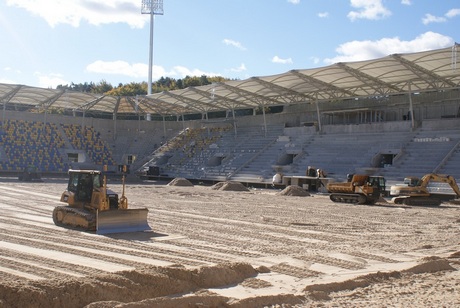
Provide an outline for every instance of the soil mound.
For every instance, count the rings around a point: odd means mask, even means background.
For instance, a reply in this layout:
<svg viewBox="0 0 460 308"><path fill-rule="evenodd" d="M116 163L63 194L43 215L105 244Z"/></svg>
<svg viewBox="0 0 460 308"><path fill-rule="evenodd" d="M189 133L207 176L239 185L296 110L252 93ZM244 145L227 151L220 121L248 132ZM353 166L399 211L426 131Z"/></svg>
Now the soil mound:
<svg viewBox="0 0 460 308"><path fill-rule="evenodd" d="M209 288L215 288L242 283L246 279L257 275L256 271L251 265L244 263L228 263L195 269L186 269L182 266L162 267L149 267L139 270L127 271L81 278L72 278L64 280L40 280L36 281L0 283L0 307L70 307L122 307L128 303L137 302L139 307L167 307L172 295L178 302L169 303L171 307L186 300L176 294L188 294ZM197 302L204 302L214 307L214 304L228 301L222 297L207 296L203 298L197 298Z"/></svg>
<svg viewBox="0 0 460 308"><path fill-rule="evenodd" d="M405 272L416 274L425 273L432 273L440 271L452 271L456 270L456 269L452 267L446 259L436 257L431 260L429 259L428 258L426 262L423 262L413 267L406 270Z"/></svg>
<svg viewBox="0 0 460 308"><path fill-rule="evenodd" d="M226 182L221 182L217 183L211 187L211 188L215 190L230 191L249 191L249 189L242 184L238 182L230 181L224 181Z"/></svg>
<svg viewBox="0 0 460 308"><path fill-rule="evenodd" d="M176 178L167 184L169 186L194 186L190 181L184 178Z"/></svg>
<svg viewBox="0 0 460 308"><path fill-rule="evenodd" d="M288 196L310 196L310 193L298 186L294 185L290 185L281 191L277 193L277 195Z"/></svg>
<svg viewBox="0 0 460 308"><path fill-rule="evenodd" d="M373 273L361 276L341 282L337 282L322 284L317 284L308 286L304 289L311 298L318 300L324 300L329 298L329 293L334 292L338 292L346 290L353 290L359 288L365 288L373 284L387 281L391 279L400 278L406 273L413 274L432 273L440 271L455 271L455 268L449 265L447 260L441 258L437 258L433 260L423 261L421 263L413 267L403 271L381 272Z"/></svg>

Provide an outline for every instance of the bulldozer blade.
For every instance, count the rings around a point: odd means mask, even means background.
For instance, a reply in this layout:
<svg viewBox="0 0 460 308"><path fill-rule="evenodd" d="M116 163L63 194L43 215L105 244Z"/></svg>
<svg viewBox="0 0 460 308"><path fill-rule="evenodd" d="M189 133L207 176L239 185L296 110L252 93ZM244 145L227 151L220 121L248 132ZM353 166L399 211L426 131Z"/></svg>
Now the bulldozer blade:
<svg viewBox="0 0 460 308"><path fill-rule="evenodd" d="M151 230L150 226L148 224L147 219L148 209L145 208L143 209L110 210L106 211L98 212L97 217L97 224L96 233L100 234L121 233L142 231Z"/></svg>

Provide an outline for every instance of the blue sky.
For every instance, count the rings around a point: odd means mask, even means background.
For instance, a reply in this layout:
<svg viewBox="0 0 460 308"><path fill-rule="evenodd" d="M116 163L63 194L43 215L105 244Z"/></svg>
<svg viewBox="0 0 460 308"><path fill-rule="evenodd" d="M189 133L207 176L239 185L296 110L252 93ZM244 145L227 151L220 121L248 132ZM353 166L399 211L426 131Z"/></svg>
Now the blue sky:
<svg viewBox="0 0 460 308"><path fill-rule="evenodd" d="M153 81L162 76L178 79L186 76L215 75L237 79L278 74L294 69L305 69L329 65L333 63L372 59L396 53L407 53L448 47L460 41L460 2L456 0L193 0L163 0L164 15L154 16L154 58ZM120 83L148 81L150 16L141 14L141 0L2 0L0 4L0 82L50 88L63 84L106 81L116 86Z"/></svg>

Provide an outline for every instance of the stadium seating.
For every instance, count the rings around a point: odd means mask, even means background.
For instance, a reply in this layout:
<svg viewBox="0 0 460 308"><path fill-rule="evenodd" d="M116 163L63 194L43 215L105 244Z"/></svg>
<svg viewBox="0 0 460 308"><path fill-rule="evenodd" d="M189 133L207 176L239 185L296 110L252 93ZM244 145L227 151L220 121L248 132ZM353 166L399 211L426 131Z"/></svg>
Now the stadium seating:
<svg viewBox="0 0 460 308"><path fill-rule="evenodd" d="M43 172L56 173L67 172L71 165L66 156L66 151L81 150L85 152L93 164L101 166L105 164L111 165L115 165L111 152L99 135L92 127L81 128L81 126L68 124L61 124L62 129L54 123L49 123L19 120L6 120L1 124L0 143L1 154L0 161L0 171L16 172L23 170L26 166L33 165Z"/></svg>
<svg viewBox="0 0 460 308"><path fill-rule="evenodd" d="M79 125L67 124L61 124L66 136L72 145L74 149L79 150L83 150L89 158L91 162L98 166L107 165L112 166L117 164L114 160L110 149L104 141L100 138L100 134L95 131L93 127L83 127Z"/></svg>
<svg viewBox="0 0 460 308"><path fill-rule="evenodd" d="M155 158L145 165L159 165L163 174L172 177L180 176L192 179L223 180L234 180L244 182L269 183L276 170L280 170L286 175L304 175L308 166L324 169L329 176L339 179L345 179L347 174L363 172L382 175L389 179L400 180L409 175L420 176L432 172L449 173L455 176L460 176L460 167L451 167L460 161L460 153L458 149L460 142L460 132L456 130L430 130L417 129L413 131L371 132L340 132L319 134L314 130L307 133L289 133L281 126L269 125L266 133L258 127L241 127L236 136L233 130L223 132L211 143L199 143L203 138L199 130L180 135L170 141L168 145L155 153ZM394 152L394 163L381 165L379 160L382 153ZM180 148L186 144L190 144L194 139L198 145L195 151L187 151Z"/></svg>
<svg viewBox="0 0 460 308"><path fill-rule="evenodd" d="M31 165L37 166L41 170L52 172L62 172L67 170L68 166L63 160L58 150L64 146L64 141L57 132L56 125L52 123L35 122L31 122L20 120L6 120L2 125L1 143L4 155L0 162L0 169L6 171L18 171L23 170L26 166Z"/></svg>
<svg viewBox="0 0 460 308"><path fill-rule="evenodd" d="M65 173L72 165L67 156L70 152L85 153L86 162L98 167L103 165L116 166L122 162L124 155L131 154L138 156L139 160L135 170L143 164L143 171L150 166L159 166L161 174L170 177L183 177L191 179L217 181L232 180L250 183L270 183L274 173L280 170L286 175L304 175L308 166L324 169L329 176L343 180L348 173L366 172L383 175L388 179L401 181L405 176L420 176L432 172L447 174L460 178L460 130L449 128L449 124L439 128L421 126L413 130L401 129L391 131L379 130L380 126L373 130L370 124L352 126L355 131L340 131L344 129L330 129L320 133L315 127L286 127L280 124L268 124L266 128L261 126L242 126L235 129L227 123L210 128L185 128L170 139L160 134L152 135L126 130L115 142L108 144L109 133L102 135L93 127L64 123L60 124L9 119L1 123L0 138L0 171L17 172L29 165L36 165L42 172ZM394 152L393 162L379 166L379 154Z"/></svg>

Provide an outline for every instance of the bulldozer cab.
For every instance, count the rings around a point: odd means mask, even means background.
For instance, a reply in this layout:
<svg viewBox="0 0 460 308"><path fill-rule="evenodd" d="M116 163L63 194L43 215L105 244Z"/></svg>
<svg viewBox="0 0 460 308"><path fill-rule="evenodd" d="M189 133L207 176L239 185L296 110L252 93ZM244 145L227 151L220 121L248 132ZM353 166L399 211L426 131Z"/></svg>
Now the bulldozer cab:
<svg viewBox="0 0 460 308"><path fill-rule="evenodd" d="M69 174L68 191L73 192L75 197L75 201L88 203L91 202L92 195L94 189L100 189L103 183L101 173L94 171L88 171L80 170L76 171L70 169Z"/></svg>
<svg viewBox="0 0 460 308"><path fill-rule="evenodd" d="M347 177L347 181L352 183L353 186L369 186L374 188L381 192L385 191L386 187L386 181L384 177L382 176L374 176L362 175L348 174Z"/></svg>
<svg viewBox="0 0 460 308"><path fill-rule="evenodd" d="M369 176L368 182L370 186L377 187L380 192L384 192L386 188L386 181L384 177L380 176Z"/></svg>

